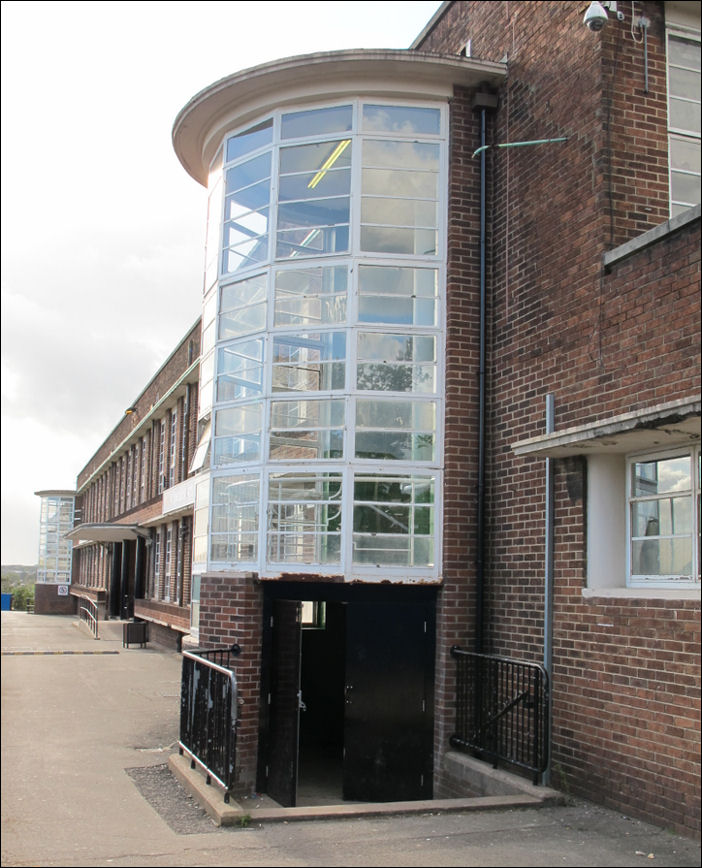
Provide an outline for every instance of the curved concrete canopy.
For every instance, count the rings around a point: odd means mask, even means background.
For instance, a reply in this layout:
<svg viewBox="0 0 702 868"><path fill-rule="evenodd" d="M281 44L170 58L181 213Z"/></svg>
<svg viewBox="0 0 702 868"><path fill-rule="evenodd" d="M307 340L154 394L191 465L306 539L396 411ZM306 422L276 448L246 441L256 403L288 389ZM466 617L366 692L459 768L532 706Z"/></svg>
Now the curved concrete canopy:
<svg viewBox="0 0 702 868"><path fill-rule="evenodd" d="M383 99L444 100L452 96L454 85L473 87L483 83L495 87L505 79L507 72L506 64L406 50L383 50L371 49L319 53L282 59L241 71L212 84L193 97L176 117L172 133L174 149L185 170L201 184L206 185L209 166L225 134L274 110L290 106L358 97Z"/></svg>

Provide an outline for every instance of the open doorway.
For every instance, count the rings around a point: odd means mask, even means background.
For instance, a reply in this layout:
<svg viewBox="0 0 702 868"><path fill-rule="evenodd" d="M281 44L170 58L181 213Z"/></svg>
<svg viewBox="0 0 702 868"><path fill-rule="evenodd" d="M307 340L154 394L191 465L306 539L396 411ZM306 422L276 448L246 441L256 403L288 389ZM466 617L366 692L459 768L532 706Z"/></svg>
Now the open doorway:
<svg viewBox="0 0 702 868"><path fill-rule="evenodd" d="M276 584L267 595L264 641L262 710L259 752L259 788L284 806L338 803L342 801L388 801L432 798L434 624L435 606L433 593L409 593L403 588L386 589L307 584L286 587Z"/></svg>

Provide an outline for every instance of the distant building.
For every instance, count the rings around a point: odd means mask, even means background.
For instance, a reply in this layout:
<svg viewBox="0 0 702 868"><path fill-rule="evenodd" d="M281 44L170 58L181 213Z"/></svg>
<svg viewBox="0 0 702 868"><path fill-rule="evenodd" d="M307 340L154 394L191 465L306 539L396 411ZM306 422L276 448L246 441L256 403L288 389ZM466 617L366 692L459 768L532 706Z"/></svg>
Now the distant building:
<svg viewBox="0 0 702 868"><path fill-rule="evenodd" d="M239 786L295 803L297 772L318 756L337 771L346 798L367 800L462 795L461 758L449 744L455 723L456 673L452 645L546 664L552 678L551 767L572 791L684 832L699 830L700 446L700 3L652 2L607 5L609 21L598 33L586 27L579 3L545 2L446 2L408 51L343 51L288 58L234 74L201 91L181 111L172 130L175 150L187 172L210 191L202 317L78 477L81 514L72 593L99 599L108 615L148 619L161 642L242 646L237 671L241 705L237 759Z"/></svg>
<svg viewBox="0 0 702 868"><path fill-rule="evenodd" d="M65 536L73 529L76 491L71 490L42 490L34 493L41 498L38 561L35 591L35 612L39 614L70 613L73 609L73 602L69 595L72 567L72 542Z"/></svg>

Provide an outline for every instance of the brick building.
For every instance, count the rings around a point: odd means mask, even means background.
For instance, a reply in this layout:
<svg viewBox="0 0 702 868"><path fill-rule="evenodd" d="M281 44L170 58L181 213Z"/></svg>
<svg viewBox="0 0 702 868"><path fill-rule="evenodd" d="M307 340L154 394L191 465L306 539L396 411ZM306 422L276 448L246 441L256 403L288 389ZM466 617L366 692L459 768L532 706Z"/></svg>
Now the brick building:
<svg viewBox="0 0 702 868"><path fill-rule="evenodd" d="M141 619L149 622L150 639L178 649L190 629L192 530L194 491L190 468L197 441L197 403L200 347L200 323L199 319L136 400L78 476L76 510L79 522L69 536L74 540L72 584L69 591L77 608L86 598L97 604L101 618Z"/></svg>
<svg viewBox="0 0 702 868"><path fill-rule="evenodd" d="M633 814L687 832L699 831L700 57L699 3L609 3L606 26L590 30L576 2L446 2L408 51L345 51L289 58L234 74L197 93L176 118L172 137L179 160L210 197L201 333L194 329L79 477L84 523L109 521L79 553L81 576L72 593L102 587L112 614L135 614L186 632L200 646L241 645L237 674L241 701L237 761L240 786L294 804L297 776L318 756L339 770L345 798L372 800L458 796L462 787L449 741L455 724L455 646L543 663L552 681L551 782ZM173 507L157 492L158 443L167 456L172 419L180 420L189 394L188 456ZM149 495L128 501L121 481L150 453ZM192 549L174 558L184 567L179 597L172 547L192 520ZM161 576L169 532L171 583Z"/></svg>

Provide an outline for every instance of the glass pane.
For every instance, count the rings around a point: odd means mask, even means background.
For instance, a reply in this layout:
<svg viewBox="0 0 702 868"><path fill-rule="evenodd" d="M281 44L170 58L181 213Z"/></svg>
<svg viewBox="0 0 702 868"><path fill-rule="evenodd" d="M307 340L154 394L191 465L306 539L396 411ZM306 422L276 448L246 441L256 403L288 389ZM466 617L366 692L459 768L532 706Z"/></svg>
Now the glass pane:
<svg viewBox="0 0 702 868"><path fill-rule="evenodd" d="M283 139L322 135L329 133L347 131L351 129L352 121L352 109L350 105L329 108L301 111L282 115L281 134Z"/></svg>
<svg viewBox="0 0 702 868"><path fill-rule="evenodd" d="M362 192L366 195L391 195L412 198L416 197L430 199L437 199L438 177L435 173L431 173L381 169L364 169L362 173Z"/></svg>
<svg viewBox="0 0 702 868"><path fill-rule="evenodd" d="M632 545L632 575L653 577L658 576L676 576L689 579L692 575L692 546L690 537L682 538L667 539L635 540Z"/></svg>
<svg viewBox="0 0 702 868"><path fill-rule="evenodd" d="M224 250L223 255L223 274L233 274L242 269L255 266L266 260L268 255L268 243L267 236L264 236L259 239L253 239L237 246L237 247Z"/></svg>
<svg viewBox="0 0 702 868"><path fill-rule="evenodd" d="M700 140L696 141L671 137L670 141L671 157L671 166L675 169L700 174Z"/></svg>
<svg viewBox="0 0 702 868"><path fill-rule="evenodd" d="M438 135L440 128L440 113L437 109L402 106L390 106L366 104L363 108L363 131L379 131L396 132L406 134L417 134Z"/></svg>
<svg viewBox="0 0 702 868"><path fill-rule="evenodd" d="M248 279L225 285L221 289L221 296L220 309L222 313L265 301L267 292L267 275L257 275Z"/></svg>
<svg viewBox="0 0 702 868"><path fill-rule="evenodd" d="M262 360L263 342L260 338L254 341L239 342L219 350L218 357L217 396L219 401L226 401L262 394L263 368Z"/></svg>
<svg viewBox="0 0 702 868"><path fill-rule="evenodd" d="M410 562L410 541L404 537L393 537L386 535L379 536L375 534L367 535L357 533L353 534L353 564L373 564L379 566L413 566Z"/></svg>
<svg viewBox="0 0 702 868"><path fill-rule="evenodd" d="M691 485L691 460L689 455L666 459L637 462L632 465L632 492L634 497L675 492L690 491Z"/></svg>
<svg viewBox="0 0 702 868"><path fill-rule="evenodd" d="M670 98L670 127L677 130L684 130L699 135L701 130L701 119L700 104L674 98Z"/></svg>
<svg viewBox="0 0 702 868"><path fill-rule="evenodd" d="M671 67L669 71L669 83L670 93L677 97L684 97L690 99L699 101L700 97L700 73L698 72Z"/></svg>
<svg viewBox="0 0 702 868"><path fill-rule="evenodd" d="M318 173L309 173L285 176L280 179L279 188L279 202L316 198L323 196L335 196L348 194L350 187L350 169L334 169L326 173L313 187L313 183Z"/></svg>
<svg viewBox="0 0 702 868"><path fill-rule="evenodd" d="M272 474L269 481L269 517L268 556L273 561L329 564L338 563L340 558L341 502L341 474Z"/></svg>
<svg viewBox="0 0 702 868"><path fill-rule="evenodd" d="M363 167L382 167L391 168L416 169L429 172L437 172L439 167L439 145L424 143L365 140L363 147Z"/></svg>
<svg viewBox="0 0 702 868"><path fill-rule="evenodd" d="M268 209L258 212L248 212L235 221L231 221L224 224L223 241L223 247L231 247L249 240L257 240L268 232Z"/></svg>
<svg viewBox="0 0 702 868"><path fill-rule="evenodd" d="M257 462L260 458L260 435L248 435L248 436L216 438L214 445L214 465L233 464L237 462Z"/></svg>
<svg viewBox="0 0 702 868"><path fill-rule="evenodd" d="M345 413L345 405L343 400L316 401L306 400L298 400L294 401L273 401L271 408L271 427L281 429L301 429L325 427L339 427L343 425Z"/></svg>
<svg viewBox="0 0 702 868"><path fill-rule="evenodd" d="M232 137L227 142L227 163L243 155L267 144L272 142L272 121L270 119Z"/></svg>
<svg viewBox="0 0 702 868"><path fill-rule="evenodd" d="M325 173L332 168L348 168L351 164L351 139L319 143L282 148L280 152L280 175L302 172Z"/></svg>
<svg viewBox="0 0 702 868"><path fill-rule="evenodd" d="M346 318L346 298L348 274L346 267L333 267L329 268L315 268L278 271L275 280L275 302L274 325L307 324L313 325L343 322Z"/></svg>
<svg viewBox="0 0 702 868"><path fill-rule="evenodd" d="M272 430L270 437L270 459L277 461L286 461L301 460L312 461L336 459L343 459L343 430L319 430L309 431L297 429L293 431Z"/></svg>
<svg viewBox="0 0 702 868"><path fill-rule="evenodd" d="M317 199L305 202L288 203L279 205L278 214L278 229L284 230L296 227L323 227L338 224L347 224L349 220L349 201L348 197L332 199Z"/></svg>
<svg viewBox="0 0 702 868"><path fill-rule="evenodd" d="M699 42L682 39L677 37L671 36L669 39L669 63L673 65L686 67L690 69L700 70L700 59L701 55Z"/></svg>
<svg viewBox="0 0 702 868"><path fill-rule="evenodd" d="M358 334L358 358L362 360L379 359L386 361L435 361L435 338L431 336L409 336L381 333L366 332Z"/></svg>
<svg viewBox="0 0 702 868"><path fill-rule="evenodd" d="M345 374L345 334L341 332L275 337L273 353L273 391L311 391L340 389L344 388Z"/></svg>
<svg viewBox="0 0 702 868"><path fill-rule="evenodd" d="M673 171L671 174L671 197L673 201L681 203L696 204L701 201L701 182L699 174L696 176Z"/></svg>
<svg viewBox="0 0 702 868"><path fill-rule="evenodd" d="M389 224L390 225L435 228L437 224L437 206L434 202L378 198L363 198L361 218L363 223Z"/></svg>
<svg viewBox="0 0 702 868"><path fill-rule="evenodd" d="M228 169L226 173L226 193L229 194L258 182L270 176L271 168L271 153L264 153L235 167Z"/></svg>
<svg viewBox="0 0 702 868"><path fill-rule="evenodd" d="M358 431L356 435L355 455L359 458L381 460L422 461L432 461L434 457L434 439L432 434L424 434L420 435L402 432Z"/></svg>
<svg viewBox="0 0 702 868"><path fill-rule="evenodd" d="M359 363L357 370L357 386L358 390L371 391L413 392L424 394L430 394L436 391L435 371L433 366L404 364L364 363Z"/></svg>
<svg viewBox="0 0 702 868"><path fill-rule="evenodd" d="M270 179L262 181L232 193L226 197L224 219L235 219L250 211L260 210L270 205Z"/></svg>
<svg viewBox="0 0 702 868"><path fill-rule="evenodd" d="M212 560L235 562L241 560L254 560L257 555L257 540L259 497L259 476L244 476L242 477L218 477L213 480L212 509L212 529L211 556Z"/></svg>
<svg viewBox="0 0 702 868"><path fill-rule="evenodd" d="M218 410L215 415L215 436L223 436L257 432L261 430L262 405L258 402L250 404L242 404L235 407Z"/></svg>
<svg viewBox="0 0 702 868"><path fill-rule="evenodd" d="M387 227L373 227L361 226L361 249L365 251L413 255L431 256L436 254L438 242L438 233L430 230L423 230L402 229Z"/></svg>
<svg viewBox="0 0 702 868"><path fill-rule="evenodd" d="M367 294L418 296L422 297L433 298L437 295L438 273L435 269L421 268L376 266L361 266L359 273L359 288L362 293Z"/></svg>
<svg viewBox="0 0 702 868"><path fill-rule="evenodd" d="M391 429L433 431L436 424L436 407L435 402L401 400L395 401L390 401L378 399L358 399L356 403L356 429Z"/></svg>
<svg viewBox="0 0 702 868"><path fill-rule="evenodd" d="M347 252L349 243L349 232L348 225L341 225L330 228L300 229L279 232L276 253L276 257L289 259L297 257L333 253Z"/></svg>
<svg viewBox="0 0 702 868"><path fill-rule="evenodd" d="M640 501L632 504L632 535L636 537L645 537L661 535L689 535L692 527L691 508L691 496L665 498L653 501Z"/></svg>

